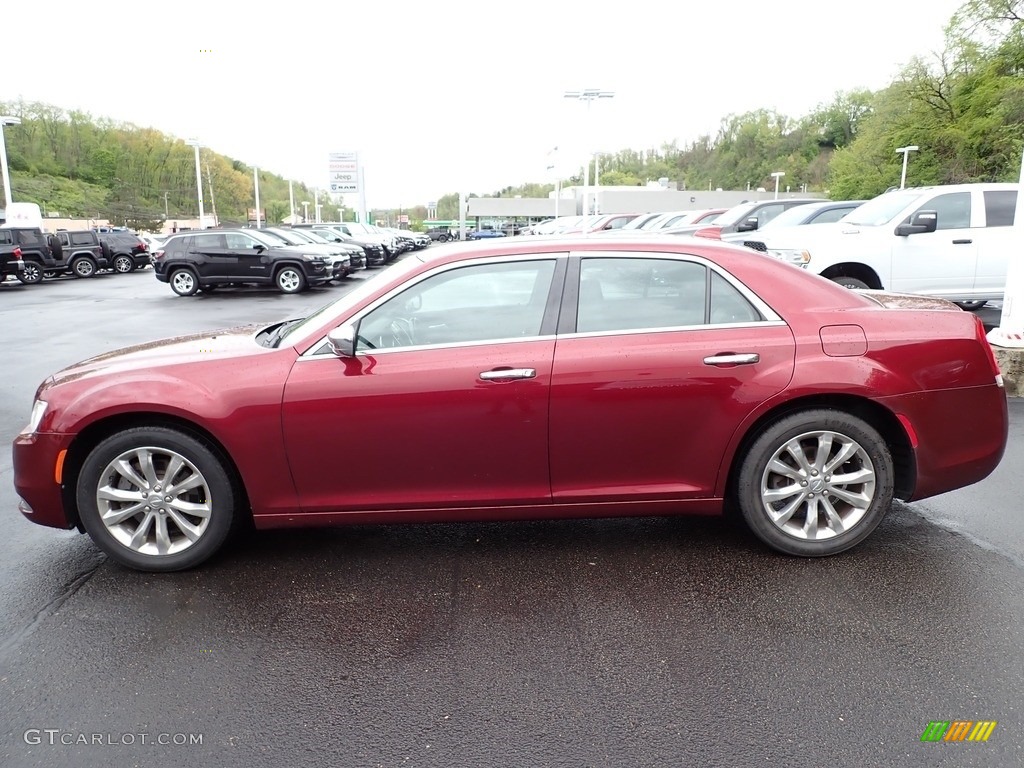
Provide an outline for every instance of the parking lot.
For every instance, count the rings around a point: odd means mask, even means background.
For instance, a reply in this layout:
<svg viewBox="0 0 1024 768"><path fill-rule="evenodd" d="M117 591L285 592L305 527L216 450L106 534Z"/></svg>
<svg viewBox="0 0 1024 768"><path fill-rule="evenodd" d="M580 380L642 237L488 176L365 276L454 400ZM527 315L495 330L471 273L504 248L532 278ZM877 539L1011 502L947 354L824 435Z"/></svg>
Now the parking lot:
<svg viewBox="0 0 1024 768"><path fill-rule="evenodd" d="M35 527L18 514L9 449L0 450L0 617L0 766L164 766L628 766L1017 765L1024 762L1024 667L1019 662L1024 621L1024 527L1021 517L1024 405L1013 400L1009 449L998 471L978 486L911 505L897 503L874 535L853 552L819 561L771 554L740 526L727 520L674 518L356 527L249 534L201 569L168 575L139 574L107 562L84 535ZM305 315L378 271L369 269L343 284L286 296L271 289L240 289L181 299L146 271L37 285L0 285L0 325L5 329L0 434L8 444L25 422L39 381L65 365L115 348L185 333ZM998 720L987 743L922 743L920 734L935 720ZM324 471L358 472L358 435L339 435L352 443L353 465Z"/></svg>

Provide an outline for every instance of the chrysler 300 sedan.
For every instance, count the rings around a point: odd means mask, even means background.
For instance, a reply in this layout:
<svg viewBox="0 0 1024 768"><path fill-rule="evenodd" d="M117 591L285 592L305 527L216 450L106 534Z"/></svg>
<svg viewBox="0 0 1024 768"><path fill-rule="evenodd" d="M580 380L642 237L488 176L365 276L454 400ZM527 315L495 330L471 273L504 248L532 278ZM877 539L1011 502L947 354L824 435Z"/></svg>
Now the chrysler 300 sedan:
<svg viewBox="0 0 1024 768"><path fill-rule="evenodd" d="M86 532L112 559L135 569L167 572L195 566L217 552L237 524L250 520L258 528L366 523L721 513L735 507L764 544L790 555L821 556L848 550L871 534L896 498L920 499L980 481L999 464L1007 438L1007 404L998 368L978 318L941 299L852 290L746 249L688 238L532 239L446 246L403 261L306 318L158 341L94 357L57 373L39 386L28 425L14 441L15 483L26 518L43 525ZM350 467L353 448L366 460L356 472Z"/></svg>

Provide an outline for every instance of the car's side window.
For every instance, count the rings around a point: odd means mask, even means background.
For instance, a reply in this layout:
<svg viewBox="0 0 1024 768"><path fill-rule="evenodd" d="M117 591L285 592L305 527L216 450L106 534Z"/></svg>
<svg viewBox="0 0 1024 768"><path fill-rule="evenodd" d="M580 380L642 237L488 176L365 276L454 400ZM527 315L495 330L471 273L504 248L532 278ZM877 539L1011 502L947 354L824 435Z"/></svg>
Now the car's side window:
<svg viewBox="0 0 1024 768"><path fill-rule="evenodd" d="M764 319L760 312L741 294L739 290L719 274L713 271L711 275L709 320L711 324L732 323L744 323L757 322Z"/></svg>
<svg viewBox="0 0 1024 768"><path fill-rule="evenodd" d="M986 227L995 227L1010 226L1014 225L1017 192L1012 190L996 190L983 192L986 215Z"/></svg>
<svg viewBox="0 0 1024 768"><path fill-rule="evenodd" d="M358 330L357 350L490 341L538 336L540 332L555 267L554 259L470 265L442 271L398 293L361 319Z"/></svg>
<svg viewBox="0 0 1024 768"><path fill-rule="evenodd" d="M815 215L807 224L820 224L837 222L852 210L851 208L838 208L823 211Z"/></svg>
<svg viewBox="0 0 1024 768"><path fill-rule="evenodd" d="M207 233L193 236L193 240L192 247L198 250L207 249L221 249L226 247L225 242L225 238L223 234L217 234Z"/></svg>
<svg viewBox="0 0 1024 768"><path fill-rule="evenodd" d="M580 333L634 330L704 324L707 287L707 267L698 263L668 259L646 258L583 258L581 265L576 331Z"/></svg>
<svg viewBox="0 0 1024 768"><path fill-rule="evenodd" d="M958 192L938 195L925 203L915 213L922 210L932 210L937 212L936 230L969 228L971 224L971 192Z"/></svg>
<svg viewBox="0 0 1024 768"><path fill-rule="evenodd" d="M229 232L225 233L226 247L232 250L250 250L259 244L256 240L242 233Z"/></svg>
<svg viewBox="0 0 1024 768"><path fill-rule="evenodd" d="M785 204L773 204L762 207L755 215L758 220L758 228L763 227L786 209Z"/></svg>

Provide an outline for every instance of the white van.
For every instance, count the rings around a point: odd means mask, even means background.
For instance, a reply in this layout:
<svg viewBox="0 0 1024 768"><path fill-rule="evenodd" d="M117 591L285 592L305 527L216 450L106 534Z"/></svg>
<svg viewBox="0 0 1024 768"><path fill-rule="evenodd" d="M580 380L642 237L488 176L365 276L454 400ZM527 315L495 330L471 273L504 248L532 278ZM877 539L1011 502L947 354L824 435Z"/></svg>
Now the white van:
<svg viewBox="0 0 1024 768"><path fill-rule="evenodd" d="M869 201L836 223L810 227L795 227L765 230L753 247L782 260L788 261L851 288L871 288L941 297L952 300L969 309L1003 297L1009 257L1024 257L1021 229L1013 227L1019 183L978 183L892 190Z"/></svg>

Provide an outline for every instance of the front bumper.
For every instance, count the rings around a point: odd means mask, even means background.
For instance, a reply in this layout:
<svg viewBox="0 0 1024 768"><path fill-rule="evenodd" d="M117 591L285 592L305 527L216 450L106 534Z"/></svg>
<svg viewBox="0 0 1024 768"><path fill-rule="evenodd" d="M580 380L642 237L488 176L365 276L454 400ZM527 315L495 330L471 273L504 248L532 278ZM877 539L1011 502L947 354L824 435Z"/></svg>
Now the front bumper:
<svg viewBox="0 0 1024 768"><path fill-rule="evenodd" d="M57 468L61 453L67 449L73 439L73 435L61 434L18 434L13 443L13 465L15 490L22 500L19 509L27 519L40 525L68 530L75 526L64 507L62 495L62 485L57 482Z"/></svg>

